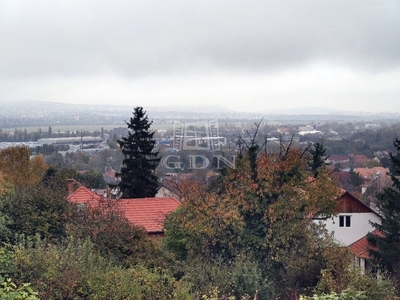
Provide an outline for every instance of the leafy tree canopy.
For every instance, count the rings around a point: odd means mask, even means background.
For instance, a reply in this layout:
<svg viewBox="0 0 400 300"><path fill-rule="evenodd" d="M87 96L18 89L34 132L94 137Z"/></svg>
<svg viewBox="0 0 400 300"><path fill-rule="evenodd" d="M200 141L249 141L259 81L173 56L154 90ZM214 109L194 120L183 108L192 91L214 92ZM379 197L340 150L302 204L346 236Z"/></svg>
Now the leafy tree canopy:
<svg viewBox="0 0 400 300"><path fill-rule="evenodd" d="M336 255L327 255L326 248L320 245L327 245L323 232L312 220L313 216L329 215L333 214L337 204L335 200L339 192L326 168L320 168L317 177L308 169L308 157L298 149L282 146L278 153L268 153L256 145L250 145L240 156L234 170L228 170L220 184L224 186L216 191L207 189L198 182L185 182L179 187L185 200L180 208L167 219L165 246L172 250L182 259L191 260L197 257L221 257L227 260L234 259L243 254L250 255L257 261L264 273L272 277L282 293L296 282L301 282L302 288L315 284L319 277L321 269L325 267L327 258Z"/></svg>
<svg viewBox="0 0 400 300"><path fill-rule="evenodd" d="M69 205L66 199L67 195L67 186L66 181L60 181L60 176L51 173L51 169L49 169L42 181L33 185L15 187L12 192L5 195L0 199L2 213L6 221L6 226L12 235L9 239L14 240L20 235L32 236L36 234L55 240L59 240L65 237L65 227L69 212ZM1 236L2 241L7 237Z"/></svg>
<svg viewBox="0 0 400 300"><path fill-rule="evenodd" d="M45 163L43 156L39 155L35 156L31 158L30 150L26 147L11 147L0 151L0 170L3 174L8 182L15 186L33 185L41 181L48 167Z"/></svg>

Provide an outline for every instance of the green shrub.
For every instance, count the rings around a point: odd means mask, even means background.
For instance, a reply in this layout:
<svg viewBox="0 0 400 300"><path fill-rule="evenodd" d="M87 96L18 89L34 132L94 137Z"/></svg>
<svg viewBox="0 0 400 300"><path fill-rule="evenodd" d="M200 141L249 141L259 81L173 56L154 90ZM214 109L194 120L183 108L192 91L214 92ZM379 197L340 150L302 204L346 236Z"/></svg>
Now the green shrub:
<svg viewBox="0 0 400 300"><path fill-rule="evenodd" d="M134 268L126 269L116 268L116 267L109 269L107 273L100 274L91 273L87 283L91 292L90 299L159 299L171 299L174 291L174 278L169 272L161 269L149 270L141 266L137 266Z"/></svg>
<svg viewBox="0 0 400 300"><path fill-rule="evenodd" d="M240 256L235 259L226 261L221 258L217 258L206 261L193 261L191 265L187 267L185 274L182 280L186 282L192 286L192 292L199 297L202 295L211 299L215 296L215 291L218 291L218 296L222 299L226 299L223 297L233 297L233 299L241 299L248 296L253 297L257 293L259 299L274 299L274 292L272 284L268 277L263 274L256 261L245 256Z"/></svg>
<svg viewBox="0 0 400 300"><path fill-rule="evenodd" d="M38 293L34 291L30 285L30 284L25 283L19 286L18 286L9 278L5 278L0 276L0 299L5 300L39 300L38 296L37 298Z"/></svg>
<svg viewBox="0 0 400 300"><path fill-rule="evenodd" d="M4 276L6 277L8 276L14 272L14 256L13 252L8 248L10 247L1 247L0 250L0 276Z"/></svg>
<svg viewBox="0 0 400 300"><path fill-rule="evenodd" d="M311 299L313 300L332 299L364 299L373 300L396 299L396 289L393 280L386 274L379 274L378 276L368 271L362 273L360 269L350 267L352 268L344 269L341 275L342 279L341 282L332 285L333 279L331 274L324 271L320 281L315 289L315 294L311 297L301 297L305 300ZM339 286L341 290L337 290Z"/></svg>
<svg viewBox="0 0 400 300"><path fill-rule="evenodd" d="M316 295L310 296L300 296L300 300L357 300L368 299L365 294L364 292L358 292L350 290L345 290L340 293L337 293L333 292L329 294Z"/></svg>
<svg viewBox="0 0 400 300"><path fill-rule="evenodd" d="M39 239L35 241L30 240L15 247L15 279L19 282L31 282L33 287L37 290L41 299L160 299L171 299L174 293L175 280L170 272L160 268L148 269L139 265L127 269L114 262L99 255L90 241L80 242L79 240L69 239L62 245L47 244Z"/></svg>

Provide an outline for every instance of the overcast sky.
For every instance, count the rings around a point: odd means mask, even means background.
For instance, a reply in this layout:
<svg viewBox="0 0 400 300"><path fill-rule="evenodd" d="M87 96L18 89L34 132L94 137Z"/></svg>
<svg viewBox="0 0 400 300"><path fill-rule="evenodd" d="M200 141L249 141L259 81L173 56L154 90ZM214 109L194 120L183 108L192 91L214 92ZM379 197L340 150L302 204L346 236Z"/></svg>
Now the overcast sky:
<svg viewBox="0 0 400 300"><path fill-rule="evenodd" d="M242 0L155 0L103 1L98 0L36 1L0 0L0 103L19 100L40 100L73 103L100 104L126 104L134 106L199 105L220 105L239 111L255 111L301 107L323 107L355 111L400 112L400 1L370 0Z"/></svg>

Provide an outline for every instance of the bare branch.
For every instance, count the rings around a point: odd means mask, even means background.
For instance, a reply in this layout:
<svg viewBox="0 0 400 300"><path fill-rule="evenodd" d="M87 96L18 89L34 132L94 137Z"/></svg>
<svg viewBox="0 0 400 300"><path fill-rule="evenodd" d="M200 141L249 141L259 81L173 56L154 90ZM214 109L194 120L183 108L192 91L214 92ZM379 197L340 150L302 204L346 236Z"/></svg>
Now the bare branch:
<svg viewBox="0 0 400 300"><path fill-rule="evenodd" d="M311 148L312 144L313 143L309 143L308 145L301 154L300 158L301 156L301 158L305 155L306 151L307 153L310 148Z"/></svg>
<svg viewBox="0 0 400 300"><path fill-rule="evenodd" d="M294 134L292 134L289 144L286 149L285 157L287 157L291 148L293 142Z"/></svg>

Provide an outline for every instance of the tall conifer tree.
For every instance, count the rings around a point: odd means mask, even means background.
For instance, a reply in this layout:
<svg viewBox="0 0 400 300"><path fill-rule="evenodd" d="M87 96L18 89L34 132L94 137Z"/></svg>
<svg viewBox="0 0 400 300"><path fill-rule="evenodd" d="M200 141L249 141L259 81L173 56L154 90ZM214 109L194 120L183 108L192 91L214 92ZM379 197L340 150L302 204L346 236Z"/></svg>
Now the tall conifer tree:
<svg viewBox="0 0 400 300"><path fill-rule="evenodd" d="M311 155L311 161L309 162L309 166L314 174L315 178L318 174L318 169L325 164L326 159L330 156L326 154L326 148L324 148L323 143L317 143L319 142L312 144L312 147L308 148L308 151Z"/></svg>
<svg viewBox="0 0 400 300"><path fill-rule="evenodd" d="M119 180L119 186L122 198L138 198L153 197L156 195L159 184L158 179L154 172L160 160L158 157L158 152L154 151L155 141L153 138L155 131L151 131L150 127L153 122L149 120L146 114L142 107L136 107L129 122L125 122L128 126L128 136L117 141L124 156L123 165L120 172L116 175Z"/></svg>
<svg viewBox="0 0 400 300"><path fill-rule="evenodd" d="M372 250L370 251L376 262L382 269L386 269L390 272L395 273L400 273L400 181L398 176L400 175L400 140L396 139L394 143L397 152L395 155L390 153L390 157L392 165L392 172L391 176L392 182L392 187L385 188L383 192L377 195L378 201L378 206L381 216L381 224L373 223L373 226L381 232L384 236L381 236L370 234L368 240L371 244L377 247L376 251Z"/></svg>

